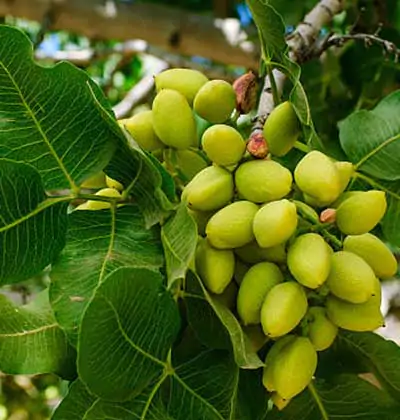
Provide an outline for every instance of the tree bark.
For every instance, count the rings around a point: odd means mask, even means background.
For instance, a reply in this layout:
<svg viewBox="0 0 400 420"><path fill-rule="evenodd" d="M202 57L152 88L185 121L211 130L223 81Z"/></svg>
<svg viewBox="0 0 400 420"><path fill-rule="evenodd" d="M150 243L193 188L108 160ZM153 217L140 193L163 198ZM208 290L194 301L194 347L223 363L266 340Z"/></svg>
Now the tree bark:
<svg viewBox="0 0 400 420"><path fill-rule="evenodd" d="M239 45L232 45L227 39L221 27L213 17L205 15L199 15L175 8L156 4L135 2L131 5L116 3L116 7L107 10L105 0L0 0L0 16L9 15L41 22L50 17L51 23L50 29L57 30L66 30L87 36L92 39L105 39L126 40L140 38L167 51L188 56L195 55L204 57L218 62L257 69L258 63L257 53L247 51Z"/></svg>

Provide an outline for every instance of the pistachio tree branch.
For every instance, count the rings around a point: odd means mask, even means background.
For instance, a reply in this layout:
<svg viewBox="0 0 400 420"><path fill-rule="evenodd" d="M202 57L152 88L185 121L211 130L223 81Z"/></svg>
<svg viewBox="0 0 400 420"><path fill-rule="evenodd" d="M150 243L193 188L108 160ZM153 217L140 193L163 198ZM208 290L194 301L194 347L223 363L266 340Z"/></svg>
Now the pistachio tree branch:
<svg viewBox="0 0 400 420"><path fill-rule="evenodd" d="M296 29L291 35L287 37L287 42L289 49L289 57L292 61L300 63L309 58L310 52L314 49L314 45L323 26L329 24L335 15L342 12L344 0L321 0L305 17L303 21L298 25ZM270 76L265 77L263 90L261 94L257 113L258 117L254 125L254 131L260 130L271 112L275 106L272 93L272 86ZM277 69L273 69L271 76L273 77L277 92L281 96L286 78L286 75Z"/></svg>
<svg viewBox="0 0 400 420"><path fill-rule="evenodd" d="M328 35L320 44L316 44L313 54L316 57L320 56L324 51L332 47L343 47L343 45L351 41L360 41L364 43L367 48L373 45L377 45L381 47L385 54L394 56L394 62L398 62L400 55L400 48L397 47L395 43L392 42L385 39L381 38L376 34L355 33L353 34L340 35L332 34Z"/></svg>

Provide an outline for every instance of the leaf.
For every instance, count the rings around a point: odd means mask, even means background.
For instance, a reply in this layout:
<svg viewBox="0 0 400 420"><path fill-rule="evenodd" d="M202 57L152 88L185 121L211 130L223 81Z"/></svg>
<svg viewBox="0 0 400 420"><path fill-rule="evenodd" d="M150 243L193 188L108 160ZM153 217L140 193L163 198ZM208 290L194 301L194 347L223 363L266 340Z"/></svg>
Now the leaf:
<svg viewBox="0 0 400 420"><path fill-rule="evenodd" d="M47 289L36 296L35 300L25 306L17 306L0 293L0 308L1 312L0 323L0 368L2 372L10 374L36 374L54 372L70 380L76 375L75 366L75 352L70 346L64 333L59 327L55 319L49 304Z"/></svg>
<svg viewBox="0 0 400 420"><path fill-rule="evenodd" d="M52 417L52 420L66 420L77 419L75 420L83 419L92 406L98 401L98 398L89 393L89 392L83 383L78 379L71 384L69 388L68 393L60 403Z"/></svg>
<svg viewBox="0 0 400 420"><path fill-rule="evenodd" d="M372 332L358 333L355 332L341 331L338 337L337 345L343 351L354 354L354 357L362 361L367 369L375 375L382 386L387 392L391 394L394 399L400 400L400 347L394 342L386 339Z"/></svg>
<svg viewBox="0 0 400 420"><path fill-rule="evenodd" d="M87 306L91 297L107 275L119 268L128 266L158 270L164 263L160 241L159 227L154 227L148 230L144 225L144 219L136 205L126 205L115 210L87 211L78 210L71 213L68 217L68 223L69 227L66 247L58 260L53 266L51 274L50 298L57 320L65 331L72 344L76 345L78 330L83 312Z"/></svg>
<svg viewBox="0 0 400 420"><path fill-rule="evenodd" d="M379 179L390 180L395 180L400 179L400 173L398 169L400 165L400 91L396 91L386 97L371 111L362 110L355 112L339 123L339 132L341 145L349 159L355 164L356 169L366 173Z"/></svg>
<svg viewBox="0 0 400 420"><path fill-rule="evenodd" d="M189 297L197 298L198 299L205 298L216 314L223 325L226 329L230 337L235 360L239 367L246 369L257 369L265 365L251 347L251 345L247 337L244 333L239 322L232 312L224 305L208 293L198 276L191 271L189 271L187 277L187 292L189 293Z"/></svg>
<svg viewBox="0 0 400 420"><path fill-rule="evenodd" d="M400 182L397 182L388 189L386 190L387 192L386 196L387 200L387 209L384 217L382 221L384 236L391 244L395 246L400 247Z"/></svg>
<svg viewBox="0 0 400 420"><path fill-rule="evenodd" d="M164 288L162 276L154 271L142 268L120 268L108 276L96 291L84 314L79 332L78 351L78 372L82 380L95 395L114 401L124 401L141 391L153 380L163 374L168 353L180 327L180 319L178 309L172 297Z"/></svg>
<svg viewBox="0 0 400 420"><path fill-rule="evenodd" d="M261 379L253 371L243 375L232 359L226 352L214 351L207 351L199 354L184 363L178 363L176 367L167 371L140 393L130 400L122 403L102 400L92 396L80 382L73 384L67 396L55 412L52 420L97 420L101 419L152 420L264 420L268 399L261 385ZM251 398L251 404L246 400L242 400L247 396ZM241 388L242 383L246 391L242 395ZM247 393L252 390L252 394Z"/></svg>
<svg viewBox="0 0 400 420"><path fill-rule="evenodd" d="M118 135L110 126L112 111L101 91L86 73L66 62L61 63L51 68L44 68L34 63L32 46L28 38L18 29L0 25L0 157L23 161L32 165L37 169L42 177L46 190L67 188L76 189L83 181L103 169L109 161L115 149ZM97 104L103 105L101 110Z"/></svg>
<svg viewBox="0 0 400 420"><path fill-rule="evenodd" d="M105 171L110 177L117 180L123 184L126 189L125 193L130 193L143 214L146 222L146 227L150 227L157 223L162 222L170 213L174 206L170 201L173 197L172 190L174 184L171 176L159 163L155 163L156 159L145 153L130 136L128 132L124 130L126 138L118 140L118 145L115 153ZM121 130L115 121L115 130Z"/></svg>
<svg viewBox="0 0 400 420"><path fill-rule="evenodd" d="M385 393L368 382L353 375L344 374L336 377L333 382L315 381L312 388L306 390L294 399L280 413L275 407L267 418L271 420L346 420L356 418L362 420L400 420L400 406Z"/></svg>
<svg viewBox="0 0 400 420"><path fill-rule="evenodd" d="M272 6L268 4L269 2L265 0L246 0L252 14L255 23L258 29L265 60L280 59L287 46L284 36L285 32L285 27L281 17Z"/></svg>
<svg viewBox="0 0 400 420"><path fill-rule="evenodd" d="M176 280L184 278L190 263L193 260L196 248L198 235L197 230L197 226L195 222L188 212L187 207L185 203L181 203L176 212L163 226L161 232L161 236L165 255L168 283L168 287L172 286Z"/></svg>
<svg viewBox="0 0 400 420"><path fill-rule="evenodd" d="M0 158L0 284L16 283L33 276L42 270L56 258L64 246L66 230L67 208L68 204L64 198L47 198L39 174L31 165Z"/></svg>

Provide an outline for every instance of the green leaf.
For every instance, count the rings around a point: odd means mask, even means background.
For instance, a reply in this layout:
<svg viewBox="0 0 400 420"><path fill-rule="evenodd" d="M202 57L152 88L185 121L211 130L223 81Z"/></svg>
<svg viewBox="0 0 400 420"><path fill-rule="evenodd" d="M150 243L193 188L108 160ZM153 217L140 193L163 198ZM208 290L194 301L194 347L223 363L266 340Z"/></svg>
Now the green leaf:
<svg viewBox="0 0 400 420"><path fill-rule="evenodd" d="M71 384L69 388L68 393L64 399L63 399L53 415L51 420L69 420L74 419L79 420L85 418L85 415L98 400L96 397L89 393L89 392L83 383L78 379Z"/></svg>
<svg viewBox="0 0 400 420"><path fill-rule="evenodd" d="M368 382L353 375L344 374L336 377L333 382L315 381L312 387L306 390L294 399L280 413L275 407L267 418L271 420L346 420L350 419L371 420L399 420L400 406L385 393Z"/></svg>
<svg viewBox="0 0 400 420"><path fill-rule="evenodd" d="M176 280L184 278L190 263L193 260L196 248L198 235L197 230L197 226L195 222L188 212L187 207L185 203L181 203L176 212L163 226L161 232L161 236L165 254L168 284L170 288Z"/></svg>
<svg viewBox="0 0 400 420"><path fill-rule="evenodd" d="M341 145L349 159L356 165L356 169L380 179L389 180L395 180L400 179L400 172L398 169L400 165L400 91L396 91L385 98L371 111L362 110L355 112L339 123L340 137L340 141Z"/></svg>
<svg viewBox="0 0 400 420"><path fill-rule="evenodd" d="M281 17L269 3L267 0L246 0L252 14L255 23L258 29L265 60L269 60L281 58L283 53L287 47L284 36L285 32L285 27Z"/></svg>
<svg viewBox="0 0 400 420"><path fill-rule="evenodd" d="M384 236L391 244L395 246L400 247L400 182L391 185L386 191L387 205L387 209L384 217L382 221L383 227Z"/></svg>
<svg viewBox="0 0 400 420"><path fill-rule="evenodd" d="M5 373L12 374L36 374L54 372L70 380L76 375L75 364L75 351L70 346L64 333L60 328L55 319L49 304L47 289L36 296L35 300L24 306L17 306L0 293L0 370Z"/></svg>
<svg viewBox="0 0 400 420"><path fill-rule="evenodd" d="M394 342L386 339L372 332L358 333L355 332L341 331L338 337L337 346L348 353L352 353L354 357L361 361L367 369L375 375L382 386L387 392L391 394L394 399L400 400L400 347Z"/></svg>
<svg viewBox="0 0 400 420"><path fill-rule="evenodd" d="M118 140L117 150L105 171L108 175L122 183L126 189L125 194L129 193L131 195L143 214L146 222L146 226L150 227L157 223L162 222L169 214L174 207L171 201L173 197L172 192L173 181L170 175L165 170L154 158L150 158L148 154L144 152L130 136L128 132L124 130L126 138ZM115 129L122 131L116 122Z"/></svg>
<svg viewBox="0 0 400 420"><path fill-rule="evenodd" d="M98 288L84 314L79 334L78 349L78 372L83 381L95 395L114 401L124 401L141 391L153 380L164 373L168 353L180 327L180 319L177 306L172 297L164 288L162 276L154 271L140 268L120 268L111 274Z"/></svg>
<svg viewBox="0 0 400 420"><path fill-rule="evenodd" d="M239 322L233 313L223 304L217 299L209 294L203 285L199 277L191 271L189 271L186 279L187 283L186 293L189 293L189 298L205 299L215 312L217 316L229 334L236 363L237 363L239 367L246 369L258 369L264 365L256 353L251 347L249 340L243 331Z"/></svg>
<svg viewBox="0 0 400 420"><path fill-rule="evenodd" d="M50 298L55 315L58 321L67 334L71 342L76 346L78 330L82 315L93 294L107 275L119 268L127 266L157 270L162 266L164 262L160 240L159 227L154 227L149 230L145 228L143 217L136 205L126 205L115 210L86 211L78 210L71 213L68 218L69 227L66 246L58 261L54 264L51 274Z"/></svg>
<svg viewBox="0 0 400 420"><path fill-rule="evenodd" d="M175 369L167 371L131 400L122 403L103 400L95 397L89 393L82 383L78 382L73 384L67 396L55 412L52 420L97 420L101 419L152 420L264 420L268 401L267 395L262 388L260 375L255 372L241 372L227 352L207 351L198 354L192 359L182 363L178 363Z"/></svg>
<svg viewBox="0 0 400 420"><path fill-rule="evenodd" d="M51 68L44 68L34 63L32 46L28 38L19 30L5 26L0 27L0 156L29 163L37 169L42 177L46 190L66 188L76 189L83 181L104 168L109 161L114 151L118 134L110 126L111 110L98 86L92 81L86 73L66 62L61 63Z"/></svg>
<svg viewBox="0 0 400 420"><path fill-rule="evenodd" d="M39 174L32 166L6 159L0 159L0 256L1 260L0 269L0 284L15 283L33 276L43 269L54 260L64 247L66 230L67 208L68 204L64 198L47 198Z"/></svg>

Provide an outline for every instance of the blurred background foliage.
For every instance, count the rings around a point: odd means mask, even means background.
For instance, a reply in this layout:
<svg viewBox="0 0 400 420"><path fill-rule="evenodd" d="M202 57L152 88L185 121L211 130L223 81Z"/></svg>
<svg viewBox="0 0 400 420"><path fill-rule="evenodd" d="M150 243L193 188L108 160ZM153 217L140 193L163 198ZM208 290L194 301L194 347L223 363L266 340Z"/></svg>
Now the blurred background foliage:
<svg viewBox="0 0 400 420"><path fill-rule="evenodd" d="M90 75L101 87L115 109L133 93L133 97L123 109L123 116L129 116L150 105L152 98L152 76L163 68L180 66L191 67L202 70L211 77L223 78L230 81L246 71L246 66L238 67L228 62L220 63L214 62L207 57L198 56L196 50L188 57L179 57L136 41L133 48L126 48L126 44L117 39L93 39L65 30L54 31L46 22L32 22L19 17L7 15L2 17L2 23L18 27L26 33L33 42L37 61L46 66L52 65L60 59L68 59ZM385 95L400 88L400 65L394 57L385 55L381 47L352 41L339 48L331 48L319 58L303 64L301 78L308 96L313 118L318 133L331 153L340 157L341 152L338 140L337 123L354 110L373 108ZM0 420L35 420L50 418L52 410L66 392L67 384L52 374L33 376L14 376L0 375ZM332 28L324 28L321 38L332 32L340 34L353 33L379 33L379 36L400 45L400 2L396 0L348 0L346 11L335 18ZM165 1L147 0L152 3L162 3L169 7L182 9L205 16L212 16L236 28L236 36L248 42L258 51L256 30L245 2L233 0L171 0ZM302 18L318 1L313 0L294 1L289 0L273 0L269 2L282 14L288 36ZM22 303L49 284L46 273L15 288L2 289L3 293ZM110 4L118 10L118 3L135 4L137 0L104 0L104 4ZM134 89L142 84L144 88L135 95ZM399 301L398 290L390 299Z"/></svg>

